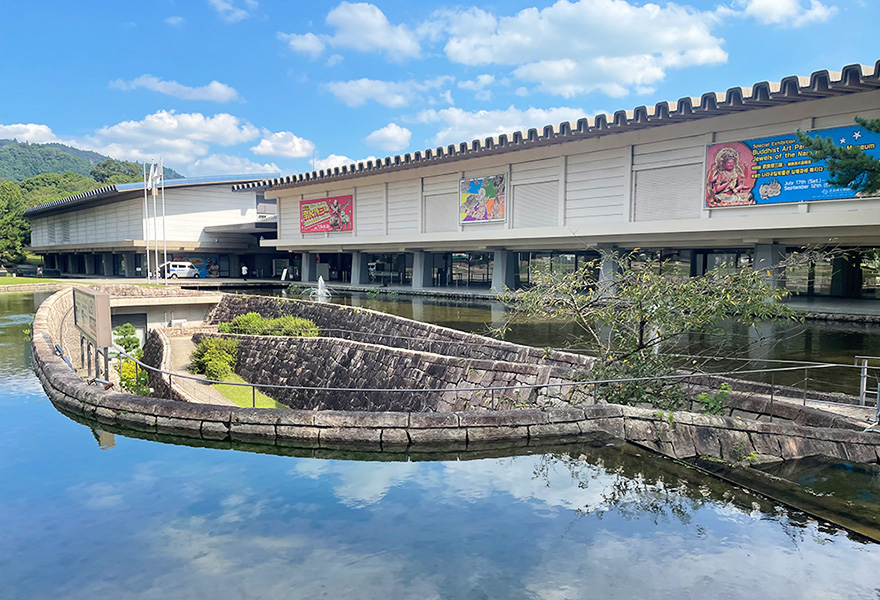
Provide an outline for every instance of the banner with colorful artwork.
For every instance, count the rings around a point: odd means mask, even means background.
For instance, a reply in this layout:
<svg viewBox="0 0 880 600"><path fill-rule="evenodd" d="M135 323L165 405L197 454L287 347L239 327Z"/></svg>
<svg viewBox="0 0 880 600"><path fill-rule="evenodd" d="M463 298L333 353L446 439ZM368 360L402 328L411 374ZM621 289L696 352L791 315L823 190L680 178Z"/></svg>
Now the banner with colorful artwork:
<svg viewBox="0 0 880 600"><path fill-rule="evenodd" d="M300 232L305 233L336 232L353 231L353 195L344 196L332 197L313 200L305 200L300 202Z"/></svg>
<svg viewBox="0 0 880 600"><path fill-rule="evenodd" d="M716 207L793 202L855 197L853 190L829 185L825 161L813 163L809 151L800 144L794 134L716 144L708 146L705 206ZM880 135L871 132L858 125L807 132L810 137L830 138L839 146L856 147L875 157L880 158Z"/></svg>
<svg viewBox="0 0 880 600"><path fill-rule="evenodd" d="M460 223L471 223L501 221L505 221L505 174L462 180L460 188Z"/></svg>

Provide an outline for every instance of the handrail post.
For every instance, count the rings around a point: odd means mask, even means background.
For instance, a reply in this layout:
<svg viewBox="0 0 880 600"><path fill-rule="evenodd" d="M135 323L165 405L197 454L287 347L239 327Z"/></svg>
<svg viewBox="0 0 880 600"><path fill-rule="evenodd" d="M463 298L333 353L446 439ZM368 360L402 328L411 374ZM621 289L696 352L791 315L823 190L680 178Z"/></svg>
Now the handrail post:
<svg viewBox="0 0 880 600"><path fill-rule="evenodd" d="M256 389L255 386L251 385L252 389L252 407L255 408L255 393Z"/></svg>
<svg viewBox="0 0 880 600"><path fill-rule="evenodd" d="M808 367L805 367L805 373L803 389L803 406L806 406L807 396L808 373Z"/></svg>
<svg viewBox="0 0 880 600"><path fill-rule="evenodd" d="M859 400L860 406L865 406L866 402L868 371L867 367L868 363L868 358L859 358L857 364L860 364L860 377Z"/></svg>

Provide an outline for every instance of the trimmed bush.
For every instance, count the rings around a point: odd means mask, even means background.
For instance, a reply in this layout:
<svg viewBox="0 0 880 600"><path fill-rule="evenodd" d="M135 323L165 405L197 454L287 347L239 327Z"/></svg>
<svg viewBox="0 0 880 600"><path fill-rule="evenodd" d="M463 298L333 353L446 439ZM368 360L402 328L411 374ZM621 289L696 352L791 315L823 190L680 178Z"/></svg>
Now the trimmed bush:
<svg viewBox="0 0 880 600"><path fill-rule="evenodd" d="M306 337L317 337L320 333L319 329L312 320L304 318L288 315L275 318L266 318L255 312L251 312L235 317L230 323L219 323L219 332L249 335L291 336Z"/></svg>
<svg viewBox="0 0 880 600"><path fill-rule="evenodd" d="M233 339L213 338L207 338L200 341L191 355L191 370L196 373L204 374L210 379L222 380L226 376L230 374L237 359L238 349L238 341Z"/></svg>

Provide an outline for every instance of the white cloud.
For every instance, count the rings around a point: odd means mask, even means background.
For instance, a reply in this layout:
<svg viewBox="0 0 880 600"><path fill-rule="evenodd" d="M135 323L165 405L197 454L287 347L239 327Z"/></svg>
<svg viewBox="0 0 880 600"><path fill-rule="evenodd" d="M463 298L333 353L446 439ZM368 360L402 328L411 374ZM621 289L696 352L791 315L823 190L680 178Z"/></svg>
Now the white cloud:
<svg viewBox="0 0 880 600"><path fill-rule="evenodd" d="M394 123L390 123L389 125L374 131L365 138L365 142L369 145L390 152L400 152L409 146L412 134L410 130L404 127L401 127Z"/></svg>
<svg viewBox="0 0 880 600"><path fill-rule="evenodd" d="M338 54L330 55L326 61L326 66L330 67L334 66L343 62L344 57Z"/></svg>
<svg viewBox="0 0 880 600"><path fill-rule="evenodd" d="M263 130L263 137L258 145L250 148L255 154L277 156L292 158L299 158L311 156L315 147L313 143L306 139L299 137L288 131L277 132L273 133L267 130Z"/></svg>
<svg viewBox="0 0 880 600"><path fill-rule="evenodd" d="M139 121L126 121L99 129L79 143L80 147L86 147L117 158L144 161L164 154L166 164L188 164L209 154L211 145L230 146L252 140L259 136L259 130L251 124L227 113L206 116L200 113L179 113L162 110L150 115Z"/></svg>
<svg viewBox="0 0 880 600"><path fill-rule="evenodd" d="M360 162L365 162L371 160L376 160L376 157L372 155L361 159L352 159L343 155L332 154L322 159L315 159L312 169L317 171L331 169L338 167L348 166Z"/></svg>
<svg viewBox="0 0 880 600"><path fill-rule="evenodd" d="M818 0L809 0L809 9L802 0L740 0L738 4L743 7L745 15L755 18L759 23L795 27L800 27L811 23L828 21L836 12L837 8L833 6L826 6Z"/></svg>
<svg viewBox="0 0 880 600"><path fill-rule="evenodd" d="M513 74L520 79L536 83L547 92L567 97L598 91L619 97L662 80L668 69L725 62L728 54L721 48L722 41L711 34L711 28L715 23L715 14L669 3L661 7L656 4L635 5L623 0L560 0L545 9L528 8L512 16L497 16L477 8L455 12L449 11L435 15L435 24L450 35L444 50L451 61L467 65L506 65L514 67Z"/></svg>
<svg viewBox="0 0 880 600"><path fill-rule="evenodd" d="M202 100L222 103L239 99L238 92L232 87L215 80L206 85L198 87L187 86L174 81L167 81L151 75L146 74L130 81L126 81L119 79L110 83L110 87L126 91L141 88L157 92L177 98L187 100Z"/></svg>
<svg viewBox="0 0 880 600"><path fill-rule="evenodd" d="M421 82L412 80L399 82L376 80L364 78L347 81L328 82L322 86L330 92L346 105L353 107L360 106L370 101L374 101L389 108L399 108L421 100L424 96L451 84L453 78L449 76L442 76ZM439 97L444 98L442 91Z"/></svg>
<svg viewBox="0 0 880 600"><path fill-rule="evenodd" d="M195 161L185 168L188 176L220 175L227 174L276 174L282 171L275 163L267 163L261 164L241 157L224 154L212 154Z"/></svg>
<svg viewBox="0 0 880 600"><path fill-rule="evenodd" d="M473 80L459 82L458 87L462 89L473 91L476 99L482 101L487 101L491 100L493 95L492 90L487 88L495 82L495 76L488 74L481 74Z"/></svg>
<svg viewBox="0 0 880 600"><path fill-rule="evenodd" d="M363 52L374 52L383 54L390 60L397 62L421 56L421 49L418 36L404 25L392 25L382 11L374 4L342 2L327 14L326 23L335 30L333 35L295 34L278 34L296 51L306 53L313 57L321 53L326 45L336 48L349 48Z"/></svg>
<svg viewBox="0 0 880 600"><path fill-rule="evenodd" d="M418 122L426 124L440 124L441 128L431 141L435 144L440 145L497 136L503 133L510 135L514 132L577 120L586 116L582 109L569 107L561 107L546 109L530 108L523 111L512 106L507 109L469 112L458 108L448 108L440 110L423 110L415 117Z"/></svg>
<svg viewBox="0 0 880 600"><path fill-rule="evenodd" d="M287 34L280 32L277 35L280 40L287 42L291 49L297 52L309 55L313 59L317 58L325 49L325 44L319 37L312 33L301 34Z"/></svg>
<svg viewBox="0 0 880 600"><path fill-rule="evenodd" d="M168 25L176 27L182 25L185 21L184 17L178 16L170 16L163 20Z"/></svg>
<svg viewBox="0 0 880 600"><path fill-rule="evenodd" d="M40 124L28 123L29 124L19 123L20 124L0 125L0 139L15 139L20 142L43 143L58 142L59 140L48 126Z"/></svg>
<svg viewBox="0 0 880 600"><path fill-rule="evenodd" d="M232 0L208 0L209 4L218 14L222 19L228 22L233 23L241 21L251 16L253 11L258 8L258 4L257 0L244 0L245 9L239 6Z"/></svg>

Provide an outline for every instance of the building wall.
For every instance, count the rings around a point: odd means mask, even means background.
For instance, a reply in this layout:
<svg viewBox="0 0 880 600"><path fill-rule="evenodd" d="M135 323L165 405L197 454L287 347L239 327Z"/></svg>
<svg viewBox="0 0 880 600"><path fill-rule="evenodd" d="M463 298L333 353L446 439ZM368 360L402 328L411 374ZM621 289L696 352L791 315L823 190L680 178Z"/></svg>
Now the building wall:
<svg viewBox="0 0 880 600"><path fill-rule="evenodd" d="M331 180L267 191L267 195L277 197L281 224L278 241L268 242L291 250L339 247L341 241L350 249L451 249L472 250L502 245L509 248L562 248L601 243L747 247L770 240L793 244L827 241L830 236L852 242L880 244L880 230L868 231L867 226L880 224L880 198L837 200L716 208L704 207L707 147L712 144L818 129L853 125L853 116L880 118L880 90L761 109L534 148L437 163L404 170L368 173L335 183ZM505 174L507 183L506 221L460 225L458 213L459 182L466 177ZM298 218L300 200L345 194L355 196L354 230L350 233L300 235Z"/></svg>
<svg viewBox="0 0 880 600"><path fill-rule="evenodd" d="M229 184L212 186L202 186L167 190L165 196L165 224L167 239L178 241L213 241L214 235L204 233L203 227L249 222L257 220L255 192L232 192ZM158 221L159 239L163 239L161 217ZM161 216L161 206L159 212Z"/></svg>
<svg viewBox="0 0 880 600"><path fill-rule="evenodd" d="M31 219L32 230L31 245L37 247L60 245L97 243L143 239L143 200L124 200L106 205L89 207L67 213L53 214L42 217Z"/></svg>

